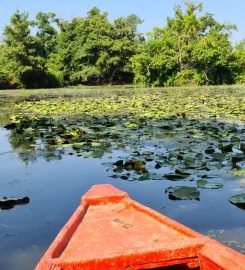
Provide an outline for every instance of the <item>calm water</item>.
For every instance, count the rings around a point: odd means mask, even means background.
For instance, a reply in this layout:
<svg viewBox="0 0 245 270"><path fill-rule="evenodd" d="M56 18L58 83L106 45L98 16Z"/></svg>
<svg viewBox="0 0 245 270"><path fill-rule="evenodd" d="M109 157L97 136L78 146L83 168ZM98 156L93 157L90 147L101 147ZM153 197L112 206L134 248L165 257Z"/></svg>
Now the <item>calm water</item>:
<svg viewBox="0 0 245 270"><path fill-rule="evenodd" d="M245 211L230 204L227 199L241 190L238 179L236 182L229 174L223 176L224 188L216 190L202 190L201 201L170 201L164 191L167 186L176 184L169 180L155 181L134 181L130 182L111 178L111 173L105 164L110 161L113 156L123 155L123 153L114 152L106 155L102 159L90 158L85 159L74 155L65 155L59 160L46 160L41 156L25 159L20 153L13 150L9 141L9 131L0 127L0 197L20 197L29 196L30 204L17 206L12 209L0 211L0 269L11 270L24 270L33 269L36 264L55 236L78 206L81 195L93 185L103 183L110 183L128 192L132 198L202 233L210 235L229 244L245 254ZM184 184L191 186L191 182Z"/></svg>

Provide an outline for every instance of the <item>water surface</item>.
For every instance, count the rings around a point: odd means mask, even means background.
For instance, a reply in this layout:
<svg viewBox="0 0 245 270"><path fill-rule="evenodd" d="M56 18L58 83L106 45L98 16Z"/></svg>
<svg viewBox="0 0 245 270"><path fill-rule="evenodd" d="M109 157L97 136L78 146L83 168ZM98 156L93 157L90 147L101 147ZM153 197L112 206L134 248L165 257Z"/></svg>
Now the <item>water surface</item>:
<svg viewBox="0 0 245 270"><path fill-rule="evenodd" d="M10 131L0 128L0 179L1 187L0 196L30 197L30 204L17 206L9 210L1 210L0 215L0 269L15 269L24 270L33 269L36 264L55 236L78 206L81 195L94 184L109 183L127 191L132 198L202 233L208 234L232 245L244 253L245 234L244 219L245 211L230 204L226 199L240 188L237 182L229 176L224 176L225 185L223 189L213 190L204 190L200 201L170 201L164 191L171 181L134 181L130 182L111 178L111 172L106 172L106 166L101 164L111 161L112 154L108 154L102 159L84 158L73 155L64 155L61 160L53 160L47 161L42 157L38 157L33 161L23 161L18 154L12 148L8 140Z"/></svg>
<svg viewBox="0 0 245 270"><path fill-rule="evenodd" d="M192 175L188 181L172 181L163 176L181 165L181 161L175 158L174 153L184 151L186 155L195 155L202 151L210 144L217 148L218 142L212 137L205 137L214 126L219 128L222 133L234 129L231 123L227 126L208 120L202 119L203 123L181 119L182 127L177 123L179 120L162 119L138 129L123 129L124 124L116 119L119 137L113 138L114 127L109 126L104 129L103 124L94 128L102 135L110 131L110 135L103 135L106 143L101 155L96 157L85 152L78 152L73 149L54 149L46 148L41 141L26 140L23 134L2 128L10 114L3 109L4 114L0 120L0 162L0 198L6 197L22 197L27 196L31 199L28 204L16 206L8 210L0 210L0 269L9 270L29 270L33 269L54 238L78 206L82 195L94 184L109 183L128 192L130 197L176 220L193 229L217 239L245 254L245 211L231 204L228 199L232 196L244 192L244 176L235 176L231 174L231 166L227 158L223 163L213 162L207 155L200 158L208 161L211 170L201 169L190 169ZM196 180L204 174L216 176L214 180L224 184L222 189L200 189L200 200L170 200L165 190L170 186L185 186L196 187ZM118 171L114 164L117 160L144 159L152 151L153 160L145 162L150 174L146 177L141 178L142 172ZM159 160L165 164L159 169L155 169L155 160ZM237 127L237 136L244 136L243 130L244 126ZM164 125L174 124L175 121L175 127L170 130L164 130ZM239 152L238 146L234 144L233 152ZM238 164L245 169L245 161ZM222 135L226 144L228 139Z"/></svg>

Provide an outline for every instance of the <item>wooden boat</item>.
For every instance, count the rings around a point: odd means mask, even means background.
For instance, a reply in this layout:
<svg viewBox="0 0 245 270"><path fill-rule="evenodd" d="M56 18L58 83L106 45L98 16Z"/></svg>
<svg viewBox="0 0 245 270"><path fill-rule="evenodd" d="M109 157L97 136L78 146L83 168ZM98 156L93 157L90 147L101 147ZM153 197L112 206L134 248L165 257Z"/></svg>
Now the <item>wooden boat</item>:
<svg viewBox="0 0 245 270"><path fill-rule="evenodd" d="M212 240L156 212L129 198L126 192L120 190L110 185L95 185L82 197L80 205L68 222L59 233L38 264L35 269L38 270L75 270L81 269L86 270L133 270L146 269L185 270L189 269L214 270L241 270L245 269L245 256L229 248L214 240Z"/></svg>

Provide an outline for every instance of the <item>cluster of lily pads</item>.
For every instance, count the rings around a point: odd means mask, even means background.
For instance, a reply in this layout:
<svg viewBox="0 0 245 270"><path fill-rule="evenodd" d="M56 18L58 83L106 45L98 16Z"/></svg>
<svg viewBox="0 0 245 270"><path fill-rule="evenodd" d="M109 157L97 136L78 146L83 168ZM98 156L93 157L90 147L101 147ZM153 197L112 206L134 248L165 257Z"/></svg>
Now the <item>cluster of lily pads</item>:
<svg viewBox="0 0 245 270"><path fill-rule="evenodd" d="M117 115L118 116L86 116L75 119L54 119L46 117L26 116L15 117L13 122L5 126L12 131L10 137L12 144L19 140L20 145L16 144L14 149L21 149L23 143L28 149L28 145L33 147L32 151L40 152L40 155L48 157L61 157L65 154L81 156L85 158L101 158L107 153L118 150L122 156L117 160L107 165L107 170L112 171L111 177L129 181L162 180L195 182L197 187L179 186L165 189L171 199L200 199L200 189L217 189L223 187L223 183L213 179L218 178L217 169L233 172L243 172L245 157L245 129L243 125L218 122L214 120L192 120L174 117L162 119L135 119ZM242 208L244 204L244 194L229 200Z"/></svg>
<svg viewBox="0 0 245 270"><path fill-rule="evenodd" d="M244 172L245 151L244 146L244 127L240 125L219 123L215 121L202 121L178 119L165 119L154 123L151 127L151 134L147 133L151 138L150 140L144 137L145 129L141 137L143 147L138 144L138 150L132 153L133 159L125 161L119 160L113 164L115 166L113 170L116 174L111 177L127 180L137 180L130 174L139 175L138 180L160 180L164 179L172 181L196 181L196 187L188 187L184 186L170 187L166 189L170 199L200 199L200 193L198 189L215 189L222 188L224 184L219 181L214 181L213 178L220 178L211 172L214 171L227 169L233 173ZM168 173L157 173L156 171L164 167L173 169ZM144 150L145 145L151 146L154 151L150 152L140 151L139 148ZM241 193L236 199L242 201L244 197ZM174 144L168 144L167 141L171 141L174 136ZM230 201L238 206L238 202L234 203L234 199L232 197ZM171 130L171 136L168 135ZM134 164L129 167L128 164ZM133 146L137 147L137 143Z"/></svg>
<svg viewBox="0 0 245 270"><path fill-rule="evenodd" d="M226 117L225 118L235 117L238 119L245 120L245 97L241 95L230 94L226 94L214 91L192 91L191 93L187 91L155 90L152 89L147 92L129 93L123 95L101 96L97 97L73 98L61 98L53 100L49 99L39 100L25 101L15 105L15 109L25 112L52 116L57 115L72 116L80 114L95 115L109 115L116 114L133 115L139 117L151 119L169 117L174 116L201 119Z"/></svg>
<svg viewBox="0 0 245 270"><path fill-rule="evenodd" d="M245 173L245 100L243 96L227 95L220 93L193 93L189 96L181 92L168 92L155 91L139 95L102 97L91 97L71 99L62 98L53 100L25 101L14 106L17 111L6 128L11 130L10 140L14 149L18 150L20 156L24 159L33 158L33 153L46 159L61 158L63 154L76 155L85 158L102 158L105 154L112 153L113 161L105 165L113 178L129 181L159 180L189 182L196 184L191 187L183 185L175 186L170 186L165 190L170 199L199 199L201 189L218 189L223 187L219 172L229 172L239 176ZM241 208L245 208L245 196L243 192L230 198L230 202Z"/></svg>

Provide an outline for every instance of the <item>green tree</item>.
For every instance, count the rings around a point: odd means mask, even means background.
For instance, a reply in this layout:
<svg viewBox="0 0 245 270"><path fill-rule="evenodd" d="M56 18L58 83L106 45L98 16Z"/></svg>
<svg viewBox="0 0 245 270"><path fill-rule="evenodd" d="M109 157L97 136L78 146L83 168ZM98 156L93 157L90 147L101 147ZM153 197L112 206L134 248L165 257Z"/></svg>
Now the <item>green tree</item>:
<svg viewBox="0 0 245 270"><path fill-rule="evenodd" d="M5 27L3 37L3 42L4 50L2 53L2 66L4 66L3 73L6 74L11 85L15 86L24 87L25 83L26 76L32 71L32 67L31 60L29 55L33 49L33 45L34 41L30 34L30 28L31 24L28 20L28 14L24 12L16 11L14 15L11 17L10 24Z"/></svg>
<svg viewBox="0 0 245 270"><path fill-rule="evenodd" d="M132 65L135 75L135 83L142 83L147 85L158 86L163 85L167 80L170 76L176 72L177 68L177 56L173 46L173 37L164 29L158 28L154 28L152 33L149 33L147 41L140 46L139 53L131 58Z"/></svg>
<svg viewBox="0 0 245 270"><path fill-rule="evenodd" d="M202 71L206 79L206 83L211 84L215 84L232 83L234 82L232 74L233 65L234 57L233 48L229 40L230 34L230 30L235 29L235 26L231 25L223 25L217 24L209 30L206 34L202 36L198 39L194 48L193 49L193 58L196 63L196 68L201 71Z"/></svg>
<svg viewBox="0 0 245 270"><path fill-rule="evenodd" d="M70 22L60 20L59 22L60 32L57 38L57 52L52 54L48 66L57 67L55 72L63 77L64 83L72 84L87 83L91 82L95 83L100 81L102 76L102 71L98 61L100 55L104 56L102 52L109 48L109 36L105 33L109 32L109 24L106 13L102 14L95 8L88 12L88 17L82 18L75 18Z"/></svg>
<svg viewBox="0 0 245 270"><path fill-rule="evenodd" d="M53 13L46 13L40 12L36 15L36 19L34 23L37 28L38 29L36 35L37 43L40 47L37 49L41 50L38 52L42 57L47 58L51 55L50 54L57 51L56 41L57 35L57 29L58 19L57 19L55 14Z"/></svg>
<svg viewBox="0 0 245 270"><path fill-rule="evenodd" d="M133 76L132 67L130 62L130 58L135 55L140 45L143 41L143 37L139 34L137 30L137 26L143 22L135 15L131 15L125 18L122 17L115 20L112 25L112 31L111 36L112 38L111 45L108 49L108 56L107 60L105 64L107 68L106 73L107 80L111 83L115 82L119 83L126 82L133 82Z"/></svg>
<svg viewBox="0 0 245 270"><path fill-rule="evenodd" d="M7 47L5 45L1 44L0 45L0 89L4 89L11 88L17 87L16 86L12 80L11 82L11 79L6 68L6 63L7 65L6 58L6 51Z"/></svg>
<svg viewBox="0 0 245 270"><path fill-rule="evenodd" d="M235 49L234 56L235 54L234 72L235 82L238 83L245 83L245 39L244 39L239 43L238 43Z"/></svg>
<svg viewBox="0 0 245 270"><path fill-rule="evenodd" d="M94 8L88 12L87 17L81 18L75 18L70 22L60 21L59 25L61 30L57 37L58 48L56 54L52 54L50 62L52 66L57 66L57 72L62 73L65 82L73 84L86 83L90 84L122 82L132 82L133 75L129 59L136 53L137 47L141 39L137 31L137 26L140 21L137 16L133 15L123 18L119 18L111 23L108 19L108 13L102 13L98 8Z"/></svg>
<svg viewBox="0 0 245 270"><path fill-rule="evenodd" d="M58 63L57 58L59 59L58 48L57 43L59 24L59 20L54 13L47 13L39 12L34 19L36 19L34 23L37 29L35 37L36 45L36 57L38 57L40 62L42 71L46 74L46 81L49 86L59 86L63 85L63 74L58 70L62 63Z"/></svg>
<svg viewBox="0 0 245 270"><path fill-rule="evenodd" d="M202 10L202 4L198 4L196 5L192 3L187 3L185 13L180 6L176 6L175 10L175 14L174 18L167 18L167 25L166 29L172 38L173 46L177 57L178 65L179 70L193 68L191 53L196 41L203 30L205 30L203 26L203 21L205 21L205 17L197 18L196 12Z"/></svg>
<svg viewBox="0 0 245 270"><path fill-rule="evenodd" d="M127 17L120 17L111 22L108 18L108 14L95 7L89 11L85 17L78 17L68 21L58 19L54 13L39 12L36 16L34 21L29 21L27 13L16 11L11 18L10 23L5 27L2 41L0 45L0 88L9 88L23 87L30 88L59 86L63 85L117 83L130 83L134 80L138 83L155 86L174 85L240 83L245 82L245 41L240 42L234 49L230 41L231 32L237 28L233 25L218 23L210 13L202 14L202 4L195 4L191 2L187 2L184 7L176 5L173 18L167 18L165 27L156 27L144 37L138 32L137 28L141 21L135 14Z"/></svg>
<svg viewBox="0 0 245 270"><path fill-rule="evenodd" d="M173 18L167 18L167 22L166 27L154 29L143 46L140 53L132 58L132 62L134 69L136 79L148 84L155 85L171 85L194 84L213 84L232 83L232 66L233 56L232 47L229 40L230 34L235 27L234 25L226 25L217 23L211 14L207 14L200 16L197 15L202 11L202 4L194 4L189 2L185 4L184 11L179 5L175 9L175 13Z"/></svg>
<svg viewBox="0 0 245 270"><path fill-rule="evenodd" d="M108 14L106 13L101 13L99 9L94 8L88 12L87 17L81 18L78 25L76 29L76 39L74 45L76 49L73 55L72 59L72 63L74 70L73 74L71 74L71 80L76 83L104 83L104 75L107 70L106 61L108 58L108 51L112 44L112 39L110 35L111 31L111 25L107 18Z"/></svg>
<svg viewBox="0 0 245 270"><path fill-rule="evenodd" d="M14 87L39 88L40 87L53 86L54 82L54 78L49 74L45 65L48 51L48 41L44 26L41 24L42 18L40 18L46 14L38 14L41 16L37 16L37 22L35 22L28 20L28 13L17 11L11 16L10 24L5 27L3 35L3 44L4 48L1 59L3 68L2 74L3 72L8 80L10 85ZM37 24L39 30L36 36L31 35L31 28Z"/></svg>

